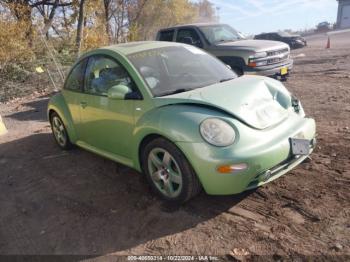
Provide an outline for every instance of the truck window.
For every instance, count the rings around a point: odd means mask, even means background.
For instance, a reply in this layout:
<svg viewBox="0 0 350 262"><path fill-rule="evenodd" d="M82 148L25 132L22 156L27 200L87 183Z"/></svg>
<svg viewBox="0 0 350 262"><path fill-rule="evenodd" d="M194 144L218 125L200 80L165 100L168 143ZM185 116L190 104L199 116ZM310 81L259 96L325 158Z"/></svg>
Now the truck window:
<svg viewBox="0 0 350 262"><path fill-rule="evenodd" d="M279 34L275 33L273 34L272 35L271 39L275 40L279 40L281 38Z"/></svg>
<svg viewBox="0 0 350 262"><path fill-rule="evenodd" d="M196 46L200 46L201 45L201 41L199 36L197 32L193 29L179 29L177 35L176 42L178 42L185 43L184 38L189 37L191 37L193 41L193 42Z"/></svg>
<svg viewBox="0 0 350 262"><path fill-rule="evenodd" d="M162 31L160 32L159 41L169 41L169 42L173 41L174 30L169 30L165 31Z"/></svg>
<svg viewBox="0 0 350 262"><path fill-rule="evenodd" d="M259 38L258 39L266 40L270 39L269 34L262 34L258 36Z"/></svg>

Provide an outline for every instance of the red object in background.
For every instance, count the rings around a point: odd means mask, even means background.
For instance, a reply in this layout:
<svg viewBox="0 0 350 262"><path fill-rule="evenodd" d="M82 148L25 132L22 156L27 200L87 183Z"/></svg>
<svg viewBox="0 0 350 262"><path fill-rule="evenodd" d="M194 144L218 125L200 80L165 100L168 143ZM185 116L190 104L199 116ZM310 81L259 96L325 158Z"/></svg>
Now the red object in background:
<svg viewBox="0 0 350 262"><path fill-rule="evenodd" d="M329 49L330 47L330 37L328 35L328 41L327 42L326 49Z"/></svg>

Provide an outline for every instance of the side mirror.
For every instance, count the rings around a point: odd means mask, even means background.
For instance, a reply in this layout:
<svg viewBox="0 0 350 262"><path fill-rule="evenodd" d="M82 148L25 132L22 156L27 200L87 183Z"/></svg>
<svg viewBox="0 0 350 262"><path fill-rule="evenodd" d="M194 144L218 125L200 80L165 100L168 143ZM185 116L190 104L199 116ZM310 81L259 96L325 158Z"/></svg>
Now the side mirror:
<svg viewBox="0 0 350 262"><path fill-rule="evenodd" d="M131 92L131 89L125 85L121 84L118 85L114 86L112 86L108 91L108 98L118 100L124 100L126 95Z"/></svg>
<svg viewBox="0 0 350 262"><path fill-rule="evenodd" d="M194 42L192 37L184 37L183 39L183 43L187 44L194 45Z"/></svg>
<svg viewBox="0 0 350 262"><path fill-rule="evenodd" d="M232 67L230 65L226 64L225 64L228 69L232 70Z"/></svg>
<svg viewBox="0 0 350 262"><path fill-rule="evenodd" d="M197 41L195 44L195 46L199 48L203 48L203 45L201 41Z"/></svg>

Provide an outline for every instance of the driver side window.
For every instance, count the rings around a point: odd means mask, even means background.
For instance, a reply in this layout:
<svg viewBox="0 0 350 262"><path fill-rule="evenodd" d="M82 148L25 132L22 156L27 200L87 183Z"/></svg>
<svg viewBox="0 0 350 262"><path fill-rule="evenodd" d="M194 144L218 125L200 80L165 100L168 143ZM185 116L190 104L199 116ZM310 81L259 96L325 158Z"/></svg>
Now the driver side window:
<svg viewBox="0 0 350 262"><path fill-rule="evenodd" d="M177 33L177 35L176 42L185 43L186 43L185 38L192 38L193 44L198 47L202 46L201 45L201 41L200 38L198 34L195 30L191 29L179 29Z"/></svg>
<svg viewBox="0 0 350 262"><path fill-rule="evenodd" d="M89 58L89 59L86 71L86 75L85 92L91 94L103 96L107 96L108 90L112 87L116 85L122 84L128 86L132 90L132 82L130 77L125 69L114 60L105 56L97 55Z"/></svg>

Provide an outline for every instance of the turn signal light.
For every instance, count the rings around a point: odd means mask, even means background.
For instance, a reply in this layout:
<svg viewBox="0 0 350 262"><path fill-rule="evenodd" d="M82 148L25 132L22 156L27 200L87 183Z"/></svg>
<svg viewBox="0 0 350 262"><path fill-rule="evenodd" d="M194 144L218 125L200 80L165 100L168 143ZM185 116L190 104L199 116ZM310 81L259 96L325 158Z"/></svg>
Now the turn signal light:
<svg viewBox="0 0 350 262"><path fill-rule="evenodd" d="M256 67L257 66L256 62L249 62L248 65L250 67Z"/></svg>
<svg viewBox="0 0 350 262"><path fill-rule="evenodd" d="M227 165L219 166L217 169L218 172L224 174L233 173L237 171L242 171L247 169L248 167L248 165L244 163L240 163L240 164Z"/></svg>

